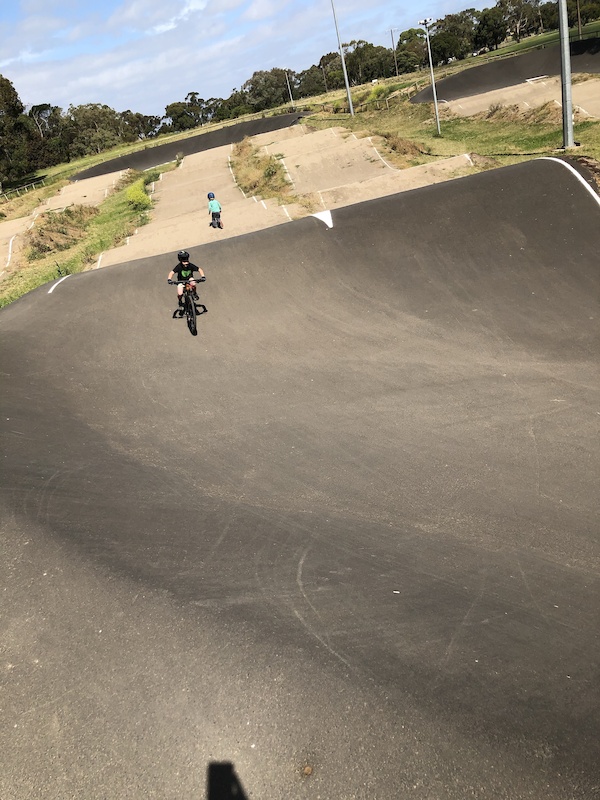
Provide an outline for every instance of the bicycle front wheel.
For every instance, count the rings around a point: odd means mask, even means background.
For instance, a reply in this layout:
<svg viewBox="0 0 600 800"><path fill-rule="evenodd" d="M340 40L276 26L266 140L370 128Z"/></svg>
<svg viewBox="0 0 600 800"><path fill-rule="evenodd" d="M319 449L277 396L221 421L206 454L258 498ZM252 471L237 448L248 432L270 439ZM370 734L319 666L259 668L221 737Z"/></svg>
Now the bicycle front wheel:
<svg viewBox="0 0 600 800"><path fill-rule="evenodd" d="M195 336L197 334L196 311L194 300L191 293L186 294L186 312L187 324L191 334Z"/></svg>

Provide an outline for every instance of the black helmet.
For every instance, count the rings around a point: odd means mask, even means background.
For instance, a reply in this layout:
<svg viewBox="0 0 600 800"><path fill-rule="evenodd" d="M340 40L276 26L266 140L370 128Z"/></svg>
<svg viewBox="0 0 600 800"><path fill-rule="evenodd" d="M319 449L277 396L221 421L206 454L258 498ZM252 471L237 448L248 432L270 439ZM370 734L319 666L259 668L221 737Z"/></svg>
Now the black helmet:
<svg viewBox="0 0 600 800"><path fill-rule="evenodd" d="M190 256L188 252L183 250L179 251L177 255L180 262L189 261Z"/></svg>
<svg viewBox="0 0 600 800"><path fill-rule="evenodd" d="M207 196L209 200L211 200L215 198L215 196L213 192L209 192Z"/></svg>

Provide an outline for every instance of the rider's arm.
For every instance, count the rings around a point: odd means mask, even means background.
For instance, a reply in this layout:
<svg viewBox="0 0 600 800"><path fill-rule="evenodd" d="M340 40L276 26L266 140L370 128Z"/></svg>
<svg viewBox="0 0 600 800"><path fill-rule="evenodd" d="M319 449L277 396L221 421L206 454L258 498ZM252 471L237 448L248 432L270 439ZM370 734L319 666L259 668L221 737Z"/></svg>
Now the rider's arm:
<svg viewBox="0 0 600 800"><path fill-rule="evenodd" d="M175 274L174 270L171 270L168 276L168 280L172 280Z"/></svg>

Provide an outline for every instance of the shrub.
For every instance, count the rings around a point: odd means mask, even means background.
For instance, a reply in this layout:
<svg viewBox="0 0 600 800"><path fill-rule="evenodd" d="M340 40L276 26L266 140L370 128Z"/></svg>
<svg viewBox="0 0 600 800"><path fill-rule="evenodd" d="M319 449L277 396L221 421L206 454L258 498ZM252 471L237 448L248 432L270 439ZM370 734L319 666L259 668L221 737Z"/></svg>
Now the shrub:
<svg viewBox="0 0 600 800"><path fill-rule="evenodd" d="M159 170L154 169L148 171L144 173L143 181L145 186L149 186L148 185L159 180L161 174Z"/></svg>
<svg viewBox="0 0 600 800"><path fill-rule="evenodd" d="M143 179L137 181L126 189L126 198L129 205L136 211L144 211L148 209L152 206L152 201L145 191Z"/></svg>

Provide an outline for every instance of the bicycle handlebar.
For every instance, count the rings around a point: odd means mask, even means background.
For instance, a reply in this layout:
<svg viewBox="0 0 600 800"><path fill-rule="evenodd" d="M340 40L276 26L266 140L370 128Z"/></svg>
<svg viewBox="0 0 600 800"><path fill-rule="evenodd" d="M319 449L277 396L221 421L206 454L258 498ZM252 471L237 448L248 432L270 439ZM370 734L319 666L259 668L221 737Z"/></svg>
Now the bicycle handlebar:
<svg viewBox="0 0 600 800"><path fill-rule="evenodd" d="M176 285L189 283L190 281L203 282L206 280L206 276L196 278L192 277L184 280L176 280L168 279L168 283L171 285Z"/></svg>

